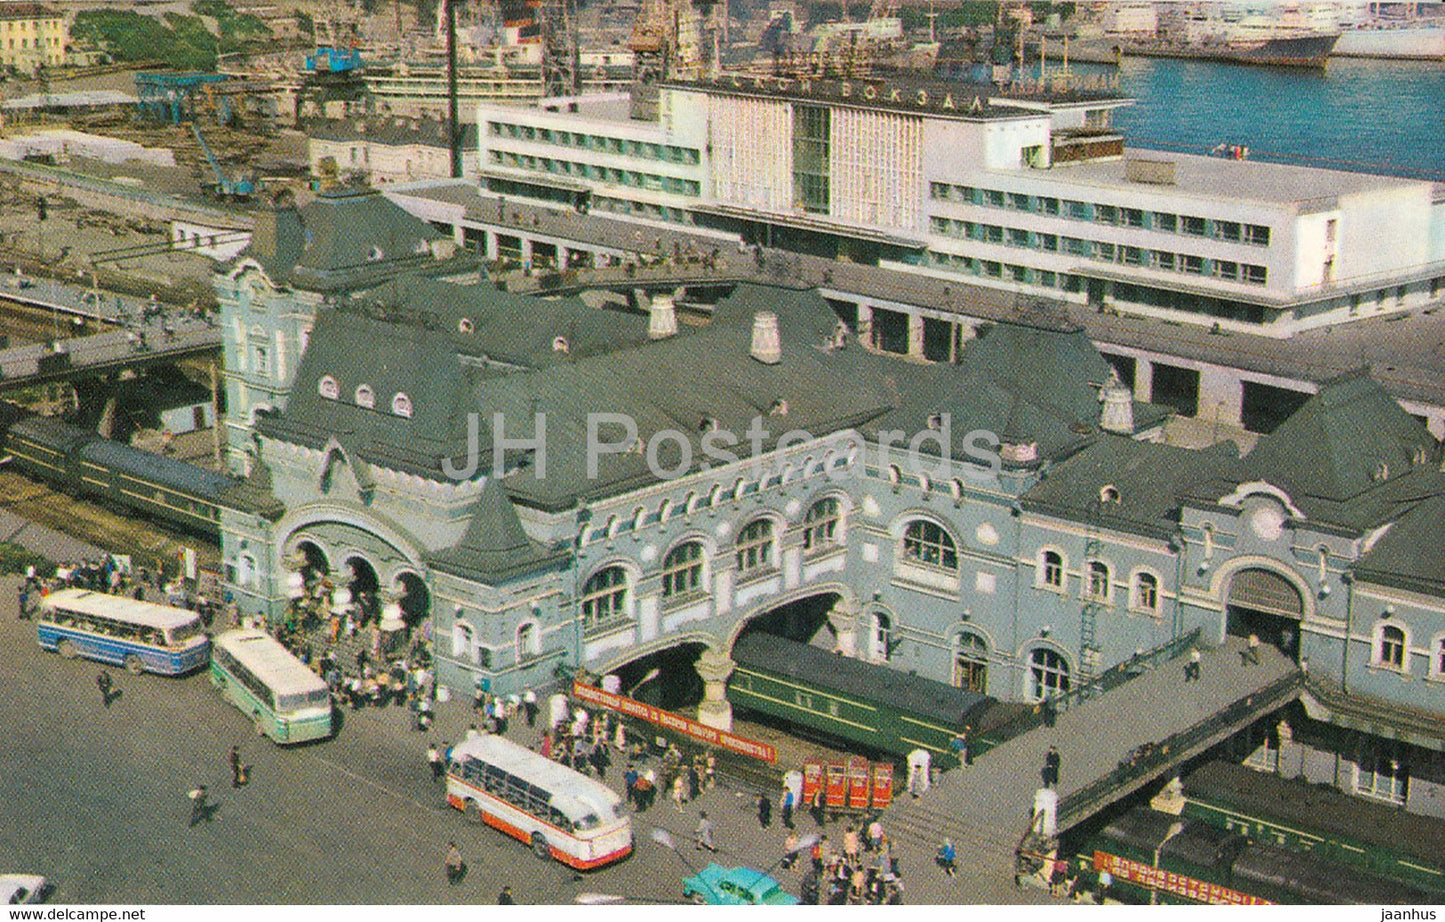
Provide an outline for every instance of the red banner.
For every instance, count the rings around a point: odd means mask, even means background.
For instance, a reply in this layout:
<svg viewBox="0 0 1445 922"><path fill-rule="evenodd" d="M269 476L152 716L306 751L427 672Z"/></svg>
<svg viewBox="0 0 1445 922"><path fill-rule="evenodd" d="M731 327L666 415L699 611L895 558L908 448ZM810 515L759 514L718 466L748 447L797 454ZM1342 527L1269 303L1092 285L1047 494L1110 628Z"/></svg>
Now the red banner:
<svg viewBox="0 0 1445 922"><path fill-rule="evenodd" d="M639 701L575 681L571 692L577 698L681 733L697 741L772 763L776 761L776 750L772 745L744 738Z"/></svg>
<svg viewBox="0 0 1445 922"><path fill-rule="evenodd" d="M1118 881L1129 882L1146 888L1171 893L1197 902L1219 905L1275 905L1272 902L1219 885L1210 883L1101 851L1095 851L1093 860L1096 873L1108 872Z"/></svg>

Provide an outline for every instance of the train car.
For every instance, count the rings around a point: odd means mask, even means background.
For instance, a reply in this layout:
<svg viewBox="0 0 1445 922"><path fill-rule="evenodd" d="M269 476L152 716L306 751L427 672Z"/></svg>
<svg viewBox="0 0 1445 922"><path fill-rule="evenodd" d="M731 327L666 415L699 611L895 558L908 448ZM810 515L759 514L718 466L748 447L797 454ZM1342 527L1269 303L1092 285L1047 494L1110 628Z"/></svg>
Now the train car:
<svg viewBox="0 0 1445 922"><path fill-rule="evenodd" d="M734 646L732 657L737 664L728 684L728 700L737 706L776 717L880 752L902 756L919 747L932 753L934 763L945 767L959 764L950 743L965 725L981 730L986 714L996 703L993 698L883 666L831 653L816 647L755 631L740 638Z"/></svg>
<svg viewBox="0 0 1445 922"><path fill-rule="evenodd" d="M1333 789L1290 779L1229 762L1215 761L1198 768L1182 781L1186 800L1183 814L1295 852L1305 852L1391 878L1402 880L1435 894L1434 902L1445 900L1445 874L1440 857L1445 851L1445 820L1405 812Z"/></svg>
<svg viewBox="0 0 1445 922"><path fill-rule="evenodd" d="M229 476L103 438L96 433L44 416L30 416L13 421L5 435L5 448L18 470L73 494L94 497L191 531L215 537L219 534L220 509L225 507L277 518L284 510L280 503L266 493Z"/></svg>
<svg viewBox="0 0 1445 922"><path fill-rule="evenodd" d="M1121 814L1085 843L1080 863L1098 873L1108 872L1113 880L1111 895L1125 902L1228 905L1275 904L1431 904L1439 901L1439 895L1326 857L1250 840L1243 834L1214 826L1205 821L1138 807Z"/></svg>

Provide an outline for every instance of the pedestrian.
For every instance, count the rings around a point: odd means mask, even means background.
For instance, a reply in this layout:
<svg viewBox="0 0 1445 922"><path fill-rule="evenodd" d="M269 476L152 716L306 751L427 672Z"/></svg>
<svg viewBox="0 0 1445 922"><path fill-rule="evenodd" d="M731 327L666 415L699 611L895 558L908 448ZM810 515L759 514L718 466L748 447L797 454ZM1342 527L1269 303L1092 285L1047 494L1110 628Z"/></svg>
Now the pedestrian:
<svg viewBox="0 0 1445 922"><path fill-rule="evenodd" d="M801 847L799 838L795 831L790 831L785 839L783 856L779 863L780 868L791 869L795 868Z"/></svg>
<svg viewBox="0 0 1445 922"><path fill-rule="evenodd" d="M701 811L699 823L695 835L695 847L699 850L705 849L716 853L717 849L714 843L712 823L709 819L706 811Z"/></svg>
<svg viewBox="0 0 1445 922"><path fill-rule="evenodd" d="M1052 697L1046 697L1041 703L1041 708L1043 720L1045 726L1051 728L1055 726L1057 718L1057 707L1056 703Z"/></svg>
<svg viewBox="0 0 1445 922"><path fill-rule="evenodd" d="M1198 648L1191 649L1189 662L1185 664L1184 673L1184 678L1186 682L1199 680L1201 669L1201 656Z"/></svg>
<svg viewBox="0 0 1445 922"><path fill-rule="evenodd" d="M503 887L499 894L497 901L497 905L515 905L515 900L510 885Z"/></svg>
<svg viewBox="0 0 1445 922"><path fill-rule="evenodd" d="M1242 655L1242 663L1251 663L1256 665L1260 664L1259 653L1260 642L1256 634L1251 633L1248 637L1246 649Z"/></svg>
<svg viewBox="0 0 1445 922"><path fill-rule="evenodd" d="M1041 776L1046 787L1055 788L1058 784L1061 759L1056 746L1051 745L1046 755L1045 761Z"/></svg>
<svg viewBox="0 0 1445 922"><path fill-rule="evenodd" d="M426 754L426 759L431 771L433 780L438 781L442 779L445 767L440 750L436 744L432 743L428 748Z"/></svg>
<svg viewBox="0 0 1445 922"><path fill-rule="evenodd" d="M795 828L793 817L794 809L794 792L790 789L785 789L782 796L781 803L781 816L783 825L790 830Z"/></svg>
<svg viewBox="0 0 1445 922"><path fill-rule="evenodd" d="M247 767L243 763L240 750L238 745L232 745L228 757L228 763L232 773L232 788L240 788L247 784Z"/></svg>
<svg viewBox="0 0 1445 922"><path fill-rule="evenodd" d="M17 588L17 600L18 604L17 613L18 620L24 620L27 618L29 597L28 584L23 584Z"/></svg>
<svg viewBox="0 0 1445 922"><path fill-rule="evenodd" d="M760 828L765 829L769 828L771 824L771 800L766 793L759 795L757 806Z"/></svg>
<svg viewBox="0 0 1445 922"><path fill-rule="evenodd" d="M450 885L455 885L461 880L465 873L465 863L462 858L459 847L455 841L449 841L444 866L447 880Z"/></svg>
<svg viewBox="0 0 1445 922"><path fill-rule="evenodd" d="M825 804L823 791L821 787L814 794L810 807L810 812L817 826L821 827L825 827Z"/></svg>
<svg viewBox="0 0 1445 922"><path fill-rule="evenodd" d="M686 798L685 778L680 774L674 778L671 790L671 795L679 812L683 812Z"/></svg>
<svg viewBox="0 0 1445 922"><path fill-rule="evenodd" d="M945 837L938 850L936 861L948 877L954 877L956 872L956 850L950 838Z"/></svg>
<svg viewBox="0 0 1445 922"><path fill-rule="evenodd" d="M202 820L210 821L211 816L207 799L207 788L202 783L188 793L192 808L189 823L189 827L193 828Z"/></svg>
<svg viewBox="0 0 1445 922"><path fill-rule="evenodd" d="M850 824L846 829L843 838L843 848L845 860L851 865L857 865L860 848L860 837L858 831Z"/></svg>
<svg viewBox="0 0 1445 922"><path fill-rule="evenodd" d="M103 706L108 709L113 701L112 693L113 683L112 677L107 670L102 669L96 678L96 684L102 696Z"/></svg>
<svg viewBox="0 0 1445 922"><path fill-rule="evenodd" d="M870 851L877 852L881 852L883 837L883 831L880 819L876 815L869 825L868 830L868 847Z"/></svg>

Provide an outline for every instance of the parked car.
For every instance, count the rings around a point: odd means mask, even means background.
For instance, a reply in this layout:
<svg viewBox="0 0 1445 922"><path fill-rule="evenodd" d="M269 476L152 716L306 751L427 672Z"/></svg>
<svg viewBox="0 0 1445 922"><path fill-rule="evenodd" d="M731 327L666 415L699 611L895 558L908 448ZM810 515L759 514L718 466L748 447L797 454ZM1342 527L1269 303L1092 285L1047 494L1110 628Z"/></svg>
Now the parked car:
<svg viewBox="0 0 1445 922"><path fill-rule="evenodd" d="M697 874L684 880L684 897L710 905L799 905L799 899L783 890L777 880L761 872L747 867L727 868L712 862Z"/></svg>
<svg viewBox="0 0 1445 922"><path fill-rule="evenodd" d="M41 902L48 892L47 882L43 876L26 874L0 874L0 904L21 904Z"/></svg>

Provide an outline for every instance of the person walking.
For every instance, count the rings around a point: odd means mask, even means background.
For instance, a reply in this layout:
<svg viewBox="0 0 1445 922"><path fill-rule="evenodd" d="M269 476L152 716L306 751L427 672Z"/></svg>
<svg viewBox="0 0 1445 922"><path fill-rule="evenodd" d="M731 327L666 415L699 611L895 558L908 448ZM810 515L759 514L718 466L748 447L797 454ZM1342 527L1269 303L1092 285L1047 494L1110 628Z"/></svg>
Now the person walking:
<svg viewBox="0 0 1445 922"><path fill-rule="evenodd" d="M824 794L821 786L815 793L810 806L810 812L817 826L821 828L825 826L825 807Z"/></svg>
<svg viewBox="0 0 1445 922"><path fill-rule="evenodd" d="M432 743L428 748L426 754L426 760L431 770L433 781L438 781L442 779L445 768L440 750L436 744Z"/></svg>
<svg viewBox="0 0 1445 922"><path fill-rule="evenodd" d="M112 694L113 682L112 678L108 670L102 669L96 678L96 684L102 696L103 706L107 709L110 707L113 700Z"/></svg>
<svg viewBox="0 0 1445 922"><path fill-rule="evenodd" d="M789 831L784 843L784 854L779 863L779 867L786 869L793 869L796 865L799 852L801 848L799 837L795 831Z"/></svg>
<svg viewBox="0 0 1445 922"><path fill-rule="evenodd" d="M1248 637L1246 649L1242 655L1242 663L1258 665L1260 663L1259 654L1260 642L1256 634L1252 633Z"/></svg>
<svg viewBox="0 0 1445 922"><path fill-rule="evenodd" d="M232 788L239 788L247 784L247 768L243 763L240 750L238 745L233 745L228 755L228 762L232 775Z"/></svg>
<svg viewBox="0 0 1445 922"><path fill-rule="evenodd" d="M795 828L793 817L794 809L794 792L790 789L785 789L782 796L781 803L781 817L783 825L790 830Z"/></svg>
<svg viewBox="0 0 1445 922"><path fill-rule="evenodd" d="M1056 746L1051 745L1046 755L1043 769L1041 774L1045 787L1056 788L1059 780L1059 774L1061 762L1061 758Z"/></svg>
<svg viewBox="0 0 1445 922"><path fill-rule="evenodd" d="M449 840L444 865L445 873L449 885L455 885L460 881L465 872L465 863L462 858L458 843Z"/></svg>
<svg viewBox="0 0 1445 922"><path fill-rule="evenodd" d="M873 852L881 852L883 837L883 830L880 819L875 815L868 827L867 834L867 842L869 850Z"/></svg>
<svg viewBox="0 0 1445 922"><path fill-rule="evenodd" d="M705 849L712 853L717 851L714 841L713 826L706 811L700 811L700 820L695 833L695 847L699 850Z"/></svg>
<svg viewBox="0 0 1445 922"><path fill-rule="evenodd" d="M860 834L851 824L846 828L843 838L843 850L845 859L849 865L857 866L860 849Z"/></svg>
<svg viewBox="0 0 1445 922"><path fill-rule="evenodd" d="M211 817L206 786L202 783L188 793L192 808L188 827L193 828L203 820L210 821Z"/></svg>
<svg viewBox="0 0 1445 922"><path fill-rule="evenodd" d="M757 806L759 824L761 829L768 829L771 824L771 798L765 793L759 795Z"/></svg>
<svg viewBox="0 0 1445 922"><path fill-rule="evenodd" d="M956 850L950 838L945 837L938 850L937 857L937 863L948 877L954 877L956 873Z"/></svg>
<svg viewBox="0 0 1445 922"><path fill-rule="evenodd" d="M1190 660L1185 664L1184 671L1184 678L1185 682L1196 681L1200 681L1201 665L1201 656L1198 648L1193 648L1190 653Z"/></svg>
<svg viewBox="0 0 1445 922"><path fill-rule="evenodd" d="M497 901L497 905L515 905L515 899L511 887L507 885L502 888L499 894Z"/></svg>
<svg viewBox="0 0 1445 922"><path fill-rule="evenodd" d="M683 812L686 799L685 795L686 789L684 776L680 774L674 778L671 790L671 795L679 812Z"/></svg>

